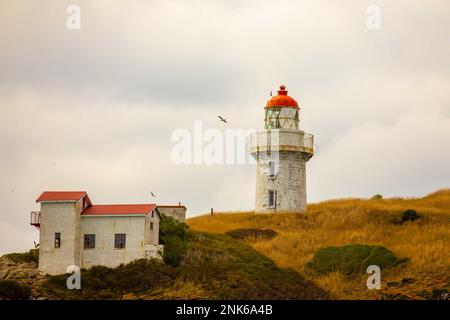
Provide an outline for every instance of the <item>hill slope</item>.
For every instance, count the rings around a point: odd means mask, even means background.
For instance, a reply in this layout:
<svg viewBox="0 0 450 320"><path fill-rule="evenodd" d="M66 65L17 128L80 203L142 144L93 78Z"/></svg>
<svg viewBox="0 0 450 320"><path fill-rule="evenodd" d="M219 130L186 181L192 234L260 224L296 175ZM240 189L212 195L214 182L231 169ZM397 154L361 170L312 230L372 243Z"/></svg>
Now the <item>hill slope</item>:
<svg viewBox="0 0 450 320"><path fill-rule="evenodd" d="M301 276L297 271L280 269L269 259L248 246L227 235L188 231L186 235L186 249L178 266L173 266L156 261L139 260L114 268L98 266L81 272L82 290L67 290L66 285L67 275L49 277L37 276L36 262L27 262L15 263L7 256L0 258L0 267L3 266L2 274L8 279L16 280L21 283L31 285L33 298L46 299L329 299L329 294Z"/></svg>
<svg viewBox="0 0 450 320"><path fill-rule="evenodd" d="M258 239L245 241L256 250L272 259L280 267L292 267L323 288L330 291L335 297L345 299L414 298L412 299L433 298L440 293L449 292L450 284L450 190L441 190L422 198L404 199L399 198L385 199L338 199L309 205L306 214L279 214L256 215L252 212L228 213L200 216L186 221L192 230L221 233L240 228L269 228L274 230L280 235L270 240ZM409 258L409 263L405 266L382 271L382 290L368 290L366 286L367 275L347 277L337 272L325 275L316 275L305 269L305 265L319 248L330 246L342 246L349 244L357 244L380 245L392 250L398 257ZM400 213L408 209L415 209L422 218L412 222L398 223Z"/></svg>

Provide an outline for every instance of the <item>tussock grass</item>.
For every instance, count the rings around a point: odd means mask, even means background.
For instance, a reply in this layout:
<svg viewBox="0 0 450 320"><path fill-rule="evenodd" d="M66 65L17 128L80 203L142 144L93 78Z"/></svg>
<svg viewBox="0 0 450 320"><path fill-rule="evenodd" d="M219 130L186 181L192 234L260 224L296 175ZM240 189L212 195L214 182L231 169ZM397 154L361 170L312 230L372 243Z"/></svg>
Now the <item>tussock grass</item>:
<svg viewBox="0 0 450 320"><path fill-rule="evenodd" d="M314 275L304 268L306 264L320 248L331 246L342 246L350 244L360 244L385 246L399 257L409 258L408 266L395 268L382 274L382 286L392 279L407 277L419 278L428 277L432 283L437 275L450 274L450 189L444 189L419 198L359 199L354 198L331 200L308 205L307 212L298 214L286 213L256 215L252 212L232 212L201 216L189 219L187 223L192 230L222 233L238 228L271 228L277 232L278 236L270 240L247 242L256 250L271 258L280 267L290 267L298 271L339 298L352 299L373 298L379 293L367 290L365 283L367 278L364 274L349 279L335 272L325 275ZM420 215L420 219L399 224L391 223L401 217L401 213L412 208Z"/></svg>
<svg viewBox="0 0 450 320"><path fill-rule="evenodd" d="M271 239L277 236L277 234L274 230L270 229L247 228L242 228L244 229L237 229L225 232L227 233L227 234L236 239L254 240Z"/></svg>
<svg viewBox="0 0 450 320"><path fill-rule="evenodd" d="M33 262L38 263L39 259L39 251L36 249L32 249L27 252L21 253L15 253L5 254L4 256L16 263L29 263Z"/></svg>

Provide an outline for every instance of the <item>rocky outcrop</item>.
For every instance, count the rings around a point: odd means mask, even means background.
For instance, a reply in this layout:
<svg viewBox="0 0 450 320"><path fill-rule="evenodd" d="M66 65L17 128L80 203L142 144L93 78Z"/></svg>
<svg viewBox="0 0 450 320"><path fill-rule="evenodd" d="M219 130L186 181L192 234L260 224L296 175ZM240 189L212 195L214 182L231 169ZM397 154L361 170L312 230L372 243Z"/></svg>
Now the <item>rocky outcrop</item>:
<svg viewBox="0 0 450 320"><path fill-rule="evenodd" d="M450 300L450 276L445 272L438 274L423 274L415 279L411 278L404 278L394 281L388 281L385 288L380 291L380 298L384 300Z"/></svg>
<svg viewBox="0 0 450 320"><path fill-rule="evenodd" d="M15 262L6 256L0 256L0 280L13 280L23 285L31 286L31 295L30 299L45 300L51 298L42 289L42 285L45 281L47 277L38 273L38 264L35 262Z"/></svg>

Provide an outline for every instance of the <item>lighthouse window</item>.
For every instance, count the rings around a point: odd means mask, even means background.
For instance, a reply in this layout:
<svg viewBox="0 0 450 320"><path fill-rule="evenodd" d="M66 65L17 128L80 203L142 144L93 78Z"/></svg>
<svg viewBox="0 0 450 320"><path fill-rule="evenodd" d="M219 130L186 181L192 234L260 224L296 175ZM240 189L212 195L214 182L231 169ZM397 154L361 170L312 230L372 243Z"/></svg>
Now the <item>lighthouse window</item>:
<svg viewBox="0 0 450 320"><path fill-rule="evenodd" d="M273 161L269 161L268 170L268 174L270 177L274 177L275 175L275 162Z"/></svg>
<svg viewBox="0 0 450 320"><path fill-rule="evenodd" d="M272 208L275 208L276 202L276 191L274 190L269 190L269 201L268 206Z"/></svg>
<svg viewBox="0 0 450 320"><path fill-rule="evenodd" d="M280 108L267 108L266 110L265 125L265 129L274 129L283 128L294 129L298 129L298 110L294 108L286 107Z"/></svg>
<svg viewBox="0 0 450 320"><path fill-rule="evenodd" d="M61 233L57 232L59 233L55 233L55 237L54 246L56 248L60 248L61 246Z"/></svg>

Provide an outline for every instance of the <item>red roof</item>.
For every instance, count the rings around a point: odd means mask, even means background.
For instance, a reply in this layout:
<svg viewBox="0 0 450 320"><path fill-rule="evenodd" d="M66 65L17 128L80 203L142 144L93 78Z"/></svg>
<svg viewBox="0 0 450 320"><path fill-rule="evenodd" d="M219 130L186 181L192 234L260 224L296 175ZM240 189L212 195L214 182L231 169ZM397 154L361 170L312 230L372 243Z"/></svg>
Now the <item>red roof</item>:
<svg viewBox="0 0 450 320"><path fill-rule="evenodd" d="M269 99L266 105L266 108L275 107L285 107L298 108L298 103L291 97L287 95L288 91L287 91L285 86L281 85L277 96L273 96L270 100Z"/></svg>
<svg viewBox="0 0 450 320"><path fill-rule="evenodd" d="M82 212L82 215L112 215L133 214L141 214L146 215L152 211L156 206L156 204L119 204L117 205L92 205Z"/></svg>
<svg viewBox="0 0 450 320"><path fill-rule="evenodd" d="M45 191L37 198L36 202L55 201L77 201L81 199L87 193L84 191Z"/></svg>

